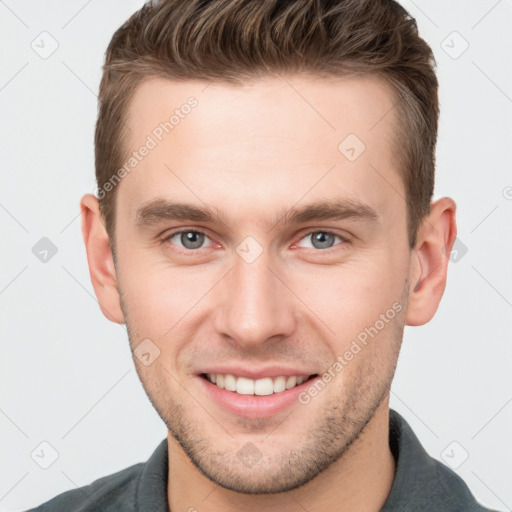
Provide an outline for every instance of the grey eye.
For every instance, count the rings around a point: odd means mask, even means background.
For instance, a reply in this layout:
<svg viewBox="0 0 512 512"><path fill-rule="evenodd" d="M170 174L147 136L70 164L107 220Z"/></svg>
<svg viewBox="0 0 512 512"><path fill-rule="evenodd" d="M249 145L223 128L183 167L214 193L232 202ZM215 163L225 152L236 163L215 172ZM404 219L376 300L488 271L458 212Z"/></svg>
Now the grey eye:
<svg viewBox="0 0 512 512"><path fill-rule="evenodd" d="M335 235L330 233L320 232L310 234L311 238L313 247L320 249L324 249L332 247L334 245L334 241Z"/></svg>
<svg viewBox="0 0 512 512"><path fill-rule="evenodd" d="M180 245L186 249L192 249L190 250L201 248L204 243L206 236L202 233L194 231L183 231L174 234L168 239L172 242L174 238L179 241L178 245Z"/></svg>
<svg viewBox="0 0 512 512"><path fill-rule="evenodd" d="M319 249L328 249L334 246L336 239L343 241L341 237L333 233L320 231L316 232L313 232L302 238L299 245L303 247ZM303 245L304 241L307 242Z"/></svg>

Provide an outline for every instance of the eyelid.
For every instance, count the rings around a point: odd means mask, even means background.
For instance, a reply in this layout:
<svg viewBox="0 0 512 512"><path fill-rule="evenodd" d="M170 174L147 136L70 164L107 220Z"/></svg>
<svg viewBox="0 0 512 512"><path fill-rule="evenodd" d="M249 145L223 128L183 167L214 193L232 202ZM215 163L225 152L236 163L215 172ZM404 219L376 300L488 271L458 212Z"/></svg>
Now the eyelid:
<svg viewBox="0 0 512 512"><path fill-rule="evenodd" d="M162 243L166 242L170 242L171 238L179 234L192 232L204 235L210 242L210 246L216 244L208 234L206 231L199 228L188 228L180 227L170 231L166 231L164 235L162 235L161 240ZM205 249L209 246L201 247L197 249L190 249L184 248L177 246L180 250L188 252L196 252L201 249Z"/></svg>
<svg viewBox="0 0 512 512"><path fill-rule="evenodd" d="M330 234L341 239L341 242L330 247L325 249L303 248L312 250L316 252L325 252L336 248L350 241L349 237L339 233L334 230L327 228L317 228L315 229L308 229L308 231L303 232L298 235L299 236L298 241L293 243L292 248L297 247L299 242L305 238L313 234L318 233Z"/></svg>
<svg viewBox="0 0 512 512"><path fill-rule="evenodd" d="M291 247L293 248L297 247L299 242L308 236L317 233L329 234L340 238L341 242L333 246L326 249L311 249L316 252L324 252L333 249L350 241L350 238L331 229L313 228L308 228L308 231L302 231L299 235L298 241L293 243ZM212 243L209 245L221 245L216 242L208 235L207 231L200 228L189 228L181 226L165 233L161 238L162 243L165 242L169 242L171 238L179 234L192 232L204 235ZM198 249L179 248L182 250L188 252L196 252L201 249L205 249L209 246L205 247L201 247ZM312 248L304 248L308 250Z"/></svg>

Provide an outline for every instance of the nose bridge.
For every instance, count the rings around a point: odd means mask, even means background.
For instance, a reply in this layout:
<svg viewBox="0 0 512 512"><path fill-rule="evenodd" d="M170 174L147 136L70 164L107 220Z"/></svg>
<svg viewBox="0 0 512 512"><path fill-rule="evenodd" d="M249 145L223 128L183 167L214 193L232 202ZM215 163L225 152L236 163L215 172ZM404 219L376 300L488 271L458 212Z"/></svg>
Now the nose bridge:
<svg viewBox="0 0 512 512"><path fill-rule="evenodd" d="M270 271L272 257L265 250L254 259L246 257L241 243L238 254L234 255L233 270L226 276L223 288L223 292L217 311L217 329L220 334L227 335L239 344L248 346L261 344L272 337L290 335L294 327L294 313L289 292L275 275L275 271Z"/></svg>

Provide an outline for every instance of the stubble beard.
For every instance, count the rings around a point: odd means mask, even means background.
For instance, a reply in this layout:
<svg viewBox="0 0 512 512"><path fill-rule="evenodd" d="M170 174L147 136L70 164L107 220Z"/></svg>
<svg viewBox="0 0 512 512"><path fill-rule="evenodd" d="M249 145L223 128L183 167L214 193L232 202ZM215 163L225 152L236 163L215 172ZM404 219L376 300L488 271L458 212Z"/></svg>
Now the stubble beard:
<svg viewBox="0 0 512 512"><path fill-rule="evenodd" d="M347 382L335 393L330 387L336 385L335 378L317 399L325 401L321 414L305 429L301 422L305 418L309 418L308 405L296 405L296 409L286 419L302 432L300 445L278 453L267 453L262 442L268 435L268 426L258 433L258 426L264 426L265 422L241 419L237 426L237 432L244 428L252 432L254 439L252 443L262 455L254 465L244 464L239 450L249 443L236 446L236 439L219 427L205 411L205 416L217 432L221 431L226 450L213 447L220 434L213 439L188 414L187 402L178 403L163 383L175 380L170 376L162 375L162 379L148 378L146 371L141 365L136 364L137 373L152 404L171 434L198 470L212 482L226 489L240 493L256 495L283 493L303 486L337 461L342 461L356 441L363 436L366 428L383 402L387 401L403 336L407 296L405 291L402 298L403 312L394 319L393 332L387 340L375 340L376 343L392 343L394 347L392 356L393 364L388 365L384 377L380 376L371 363L354 373L355 377L351 382ZM137 344L136 328L130 323L127 309L120 293L131 349ZM269 436L279 436L278 426Z"/></svg>

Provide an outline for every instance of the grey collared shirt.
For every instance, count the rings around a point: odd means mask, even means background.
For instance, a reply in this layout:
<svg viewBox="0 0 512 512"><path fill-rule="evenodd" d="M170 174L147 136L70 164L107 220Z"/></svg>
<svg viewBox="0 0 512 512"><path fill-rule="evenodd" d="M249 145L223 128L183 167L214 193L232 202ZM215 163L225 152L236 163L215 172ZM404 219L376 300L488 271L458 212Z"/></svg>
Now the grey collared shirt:
<svg viewBox="0 0 512 512"><path fill-rule="evenodd" d="M458 475L446 466L429 456L404 418L394 411L390 409L390 447L396 461L396 469L393 483L389 496L380 512L493 512L478 503L472 495L467 486ZM111 512L115 511L132 512L169 512L167 501L168 456L167 439L163 439L147 462L136 464L118 472L98 479L89 485L65 492L28 512Z"/></svg>

